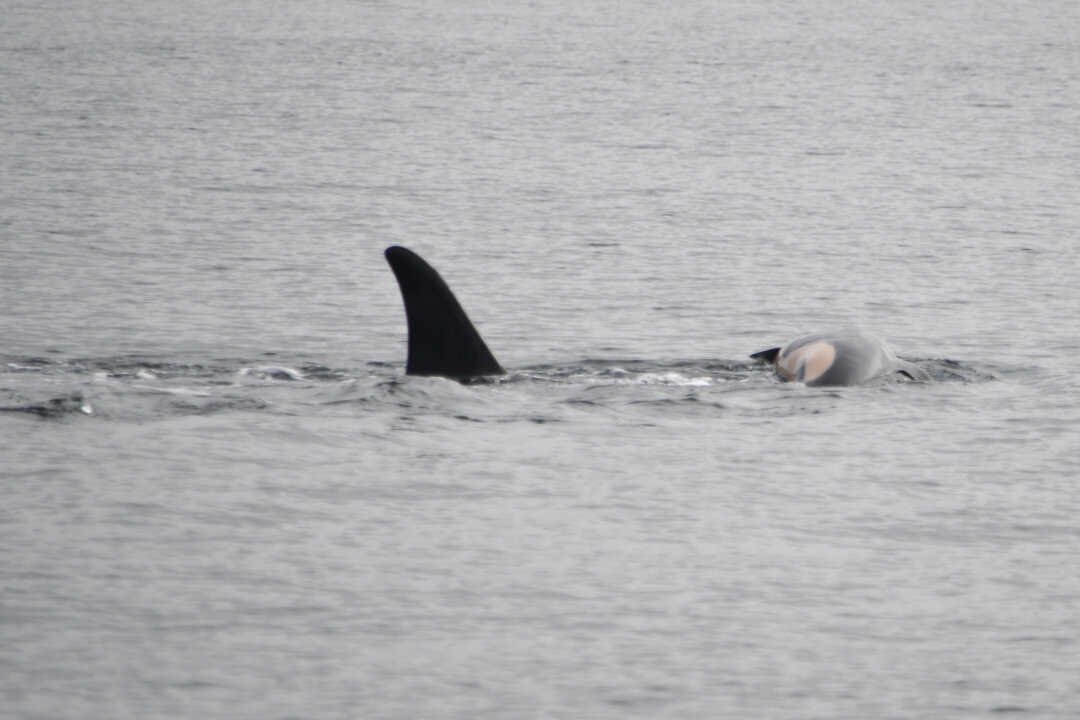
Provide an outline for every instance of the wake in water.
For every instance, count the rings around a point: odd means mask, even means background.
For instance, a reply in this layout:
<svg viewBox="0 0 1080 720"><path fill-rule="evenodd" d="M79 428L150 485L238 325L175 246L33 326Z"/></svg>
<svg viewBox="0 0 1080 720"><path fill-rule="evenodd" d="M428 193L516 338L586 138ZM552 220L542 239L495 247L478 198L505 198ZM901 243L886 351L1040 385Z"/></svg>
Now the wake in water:
<svg viewBox="0 0 1080 720"><path fill-rule="evenodd" d="M353 368L334 368L317 364L261 364L241 359L189 364L154 358L125 356L112 358L58 360L38 358L7 358L0 361L0 413L48 419L80 417L127 421L138 421L223 412L254 412L316 414L351 405L364 410L393 409L455 414L478 405L494 405L492 413L505 418L508 407L529 416L556 404L614 407L653 404L658 406L731 407L734 396L770 398L775 392L813 394L823 390L782 384L768 366L748 361L701 360L660 362L641 359L587 359L564 365L548 364L522 368L503 376L476 378L463 382L439 378L406 376L398 365L376 362ZM993 374L952 360L923 360L916 361L934 380L949 383L978 383L996 379ZM882 377L865 386L867 392L914 383L898 378Z"/></svg>
<svg viewBox="0 0 1080 720"><path fill-rule="evenodd" d="M587 359L565 365L537 365L508 372L495 358L441 276L419 256L403 247L390 247L385 254L402 292L408 327L408 355L403 378L399 366L375 362L355 368L336 368L312 363L282 364L277 353L262 354L273 363L238 359L218 359L200 364L137 355L73 359L30 357L0 358L0 413L51 418L82 416L133 421L232 411L309 415L354 404L363 409L411 410L471 418L467 408L490 401L498 410L476 412L478 417L549 417L552 405L616 408L646 406L683 411L760 409L757 394L769 406L778 391L789 397L826 387L823 397L841 397L840 387L863 386L871 392L911 381L934 380L967 383L995 379L993 374L947 359L908 360L896 357L884 342L864 332L849 330L810 336L750 356L762 362L714 360ZM780 391L781 380L795 383Z"/></svg>

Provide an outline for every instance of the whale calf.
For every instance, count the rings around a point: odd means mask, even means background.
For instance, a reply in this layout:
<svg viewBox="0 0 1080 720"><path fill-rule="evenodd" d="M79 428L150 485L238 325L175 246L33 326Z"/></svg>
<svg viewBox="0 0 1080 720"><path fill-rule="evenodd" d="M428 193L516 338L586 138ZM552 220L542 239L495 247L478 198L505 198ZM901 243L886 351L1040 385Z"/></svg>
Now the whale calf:
<svg viewBox="0 0 1080 720"><path fill-rule="evenodd" d="M782 347L772 348L752 354L751 358L773 363L779 376L786 381L801 382L809 386L845 386L858 384L875 377L898 373L918 381L930 381L930 377L925 371L912 363L897 358L887 344L872 334L856 329L847 329L801 337Z"/></svg>
<svg viewBox="0 0 1080 720"><path fill-rule="evenodd" d="M408 330L407 375L438 376L464 381L479 377L504 375L506 371L495 358L446 283L433 267L412 251L400 246L386 248L385 256L398 282L405 308ZM900 373L914 380L927 381L931 379L925 371L911 363L898 359L884 342L872 335L858 330L844 330L799 338L786 345L754 353L751 358L773 363L782 379L804 383L809 386L854 385L882 375Z"/></svg>

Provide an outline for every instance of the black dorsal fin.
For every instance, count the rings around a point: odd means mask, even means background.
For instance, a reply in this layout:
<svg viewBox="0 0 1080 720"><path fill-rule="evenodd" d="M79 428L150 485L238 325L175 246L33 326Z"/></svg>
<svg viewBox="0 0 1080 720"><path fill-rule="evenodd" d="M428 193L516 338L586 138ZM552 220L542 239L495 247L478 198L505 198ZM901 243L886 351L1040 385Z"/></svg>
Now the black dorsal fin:
<svg viewBox="0 0 1080 720"><path fill-rule="evenodd" d="M406 373L410 375L440 376L461 380L479 376L504 375L505 371L492 354L447 285L434 269L415 253L403 247L394 246L387 249L384 254L397 279L404 302L408 327L408 355Z"/></svg>
<svg viewBox="0 0 1080 720"><path fill-rule="evenodd" d="M782 348L776 347L754 353L750 356L752 359L761 360L768 363L775 363L778 356Z"/></svg>

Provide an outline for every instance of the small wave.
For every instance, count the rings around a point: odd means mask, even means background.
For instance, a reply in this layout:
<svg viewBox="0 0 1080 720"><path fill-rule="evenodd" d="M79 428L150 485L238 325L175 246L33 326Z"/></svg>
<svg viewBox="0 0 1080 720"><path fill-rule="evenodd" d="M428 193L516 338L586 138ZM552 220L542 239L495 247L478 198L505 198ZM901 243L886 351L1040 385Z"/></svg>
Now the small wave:
<svg viewBox="0 0 1080 720"><path fill-rule="evenodd" d="M9 362L5 364L9 370L13 372L38 372L42 370L42 365L21 365L17 363Z"/></svg>
<svg viewBox="0 0 1080 720"><path fill-rule="evenodd" d="M210 415L222 412L241 411L257 411L269 408L270 404L255 398L222 397L209 399L204 402L198 402L187 399L174 399L170 404L171 414L190 415Z"/></svg>
<svg viewBox="0 0 1080 720"><path fill-rule="evenodd" d="M757 364L709 360L660 362L643 360L617 360L587 359L571 365L545 365L533 366L514 374L510 380L557 381L610 381L614 384L631 385L658 385L704 387L745 379L748 369Z"/></svg>
<svg viewBox="0 0 1080 720"><path fill-rule="evenodd" d="M253 376L263 379L267 379L297 381L304 379L304 375L300 372L292 368L276 366L262 366L253 368L243 368L237 373L242 376Z"/></svg>
<svg viewBox="0 0 1080 720"><path fill-rule="evenodd" d="M705 376L689 377L676 372L667 372L665 373L645 373L627 380L627 384L646 385L666 385L696 387L706 387L713 384L713 378Z"/></svg>
<svg viewBox="0 0 1080 720"><path fill-rule="evenodd" d="M943 382L958 382L975 383L988 382L998 379L995 375L967 364L948 359L911 359L910 361L922 368L929 374L934 381Z"/></svg>
<svg viewBox="0 0 1080 720"><path fill-rule="evenodd" d="M75 413L79 413L87 415L93 415L94 411L91 405L81 393L74 393L70 395L53 398L40 402L32 402L18 405L0 406L0 412L33 414L43 418L55 418Z"/></svg>

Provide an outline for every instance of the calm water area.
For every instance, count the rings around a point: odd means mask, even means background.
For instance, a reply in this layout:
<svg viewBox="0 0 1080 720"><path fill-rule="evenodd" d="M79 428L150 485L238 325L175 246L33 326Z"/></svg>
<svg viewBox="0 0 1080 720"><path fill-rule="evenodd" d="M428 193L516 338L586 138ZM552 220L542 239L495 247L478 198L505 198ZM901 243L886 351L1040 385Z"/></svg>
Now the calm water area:
<svg viewBox="0 0 1080 720"><path fill-rule="evenodd" d="M538 0L530 3L351 0L0 2L0 716L19 720L122 718L770 718L1080 718L1080 33L1080 4L1068 0L956 2ZM476 384L404 376L406 325L399 291L381 252L393 244L415 249L443 274L509 375ZM748 355L809 333L850 326L871 330L934 378L929 384L884 377L849 389L784 384Z"/></svg>

